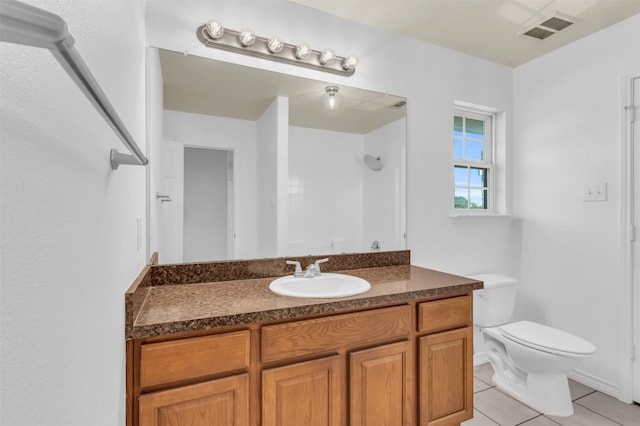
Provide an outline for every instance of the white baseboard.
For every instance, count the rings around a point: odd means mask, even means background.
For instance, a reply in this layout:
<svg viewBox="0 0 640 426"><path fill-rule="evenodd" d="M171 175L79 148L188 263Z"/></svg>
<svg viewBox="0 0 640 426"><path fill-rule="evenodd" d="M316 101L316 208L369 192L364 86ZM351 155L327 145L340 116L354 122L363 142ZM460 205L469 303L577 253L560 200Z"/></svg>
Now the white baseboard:
<svg viewBox="0 0 640 426"><path fill-rule="evenodd" d="M620 399L620 391L619 386L615 384L590 374L578 369L574 369L570 374L569 372L568 377L582 384L604 393L617 399Z"/></svg>
<svg viewBox="0 0 640 426"><path fill-rule="evenodd" d="M475 353L473 357L473 367L490 362L485 352L481 352L479 353Z"/></svg>

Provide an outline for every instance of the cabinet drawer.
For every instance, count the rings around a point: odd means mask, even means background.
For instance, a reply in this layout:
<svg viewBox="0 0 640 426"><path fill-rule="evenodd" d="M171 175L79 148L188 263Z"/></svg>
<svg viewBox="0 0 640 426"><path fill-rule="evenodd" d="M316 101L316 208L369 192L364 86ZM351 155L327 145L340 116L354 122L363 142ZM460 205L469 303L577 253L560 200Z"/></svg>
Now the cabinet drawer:
<svg viewBox="0 0 640 426"><path fill-rule="evenodd" d="M261 356L264 363L320 353L328 351L384 341L409 335L411 328L411 308L407 305L328 317L262 327L262 345Z"/></svg>
<svg viewBox="0 0 640 426"><path fill-rule="evenodd" d="M139 425L196 425L219 426L249 426L249 374L242 374L157 392L141 395L139 401Z"/></svg>
<svg viewBox="0 0 640 426"><path fill-rule="evenodd" d="M144 388L156 385L248 368L250 359L250 331L242 331L202 337L142 345L141 352L140 387Z"/></svg>
<svg viewBox="0 0 640 426"><path fill-rule="evenodd" d="M471 297L468 295L419 303L418 310L418 332L432 332L456 328L466 326L471 326L472 320Z"/></svg>

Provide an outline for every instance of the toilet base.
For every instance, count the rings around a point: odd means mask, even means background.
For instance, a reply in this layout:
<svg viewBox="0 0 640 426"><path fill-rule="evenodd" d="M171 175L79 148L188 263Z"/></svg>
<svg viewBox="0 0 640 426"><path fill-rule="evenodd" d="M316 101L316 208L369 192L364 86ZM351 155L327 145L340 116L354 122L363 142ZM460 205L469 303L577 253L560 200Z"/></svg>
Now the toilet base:
<svg viewBox="0 0 640 426"><path fill-rule="evenodd" d="M526 379L526 383L520 383L506 380L497 374L493 376L493 381L499 389L509 395L535 410L547 415L562 417L574 415L574 411L569 389L567 375L547 374L528 373Z"/></svg>
<svg viewBox="0 0 640 426"><path fill-rule="evenodd" d="M556 355L540 352L531 352L527 349L506 339L496 329L484 329L485 349L494 371L493 381L499 389L532 408L544 414L563 417L572 415L574 411L569 389L567 373L577 360L570 359L557 359ZM543 365L547 369L552 366L557 369L552 373L539 371L538 365ZM535 363L531 363L531 356L536 356ZM570 366L566 363L570 361Z"/></svg>

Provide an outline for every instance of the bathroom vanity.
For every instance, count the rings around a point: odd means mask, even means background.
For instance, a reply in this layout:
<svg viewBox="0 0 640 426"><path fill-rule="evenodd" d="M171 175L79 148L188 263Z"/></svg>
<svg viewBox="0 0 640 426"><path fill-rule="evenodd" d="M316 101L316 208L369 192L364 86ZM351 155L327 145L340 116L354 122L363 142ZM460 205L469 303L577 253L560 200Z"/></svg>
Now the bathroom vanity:
<svg viewBox="0 0 640 426"><path fill-rule="evenodd" d="M322 269L360 277L371 283L371 291L354 296L334 299L314 299L279 296L269 291L268 285L274 278L291 273L284 258L197 264L147 266L126 293L127 425L168 425L195 424L229 426L313 425L455 425L473 416L472 339L472 290L482 288L482 282L409 265L409 251L393 252L332 256ZM321 257L294 258L306 266Z"/></svg>

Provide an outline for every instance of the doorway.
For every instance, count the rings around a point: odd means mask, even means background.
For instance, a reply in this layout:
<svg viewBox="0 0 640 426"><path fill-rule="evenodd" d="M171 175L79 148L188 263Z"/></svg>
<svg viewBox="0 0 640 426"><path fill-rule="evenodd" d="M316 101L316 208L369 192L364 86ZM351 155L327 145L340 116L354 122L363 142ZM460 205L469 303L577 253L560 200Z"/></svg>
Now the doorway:
<svg viewBox="0 0 640 426"><path fill-rule="evenodd" d="M234 209L233 196L234 189L233 180L233 150L196 147L184 147L184 200L183 233L183 256L184 262L196 262L229 259L233 258L234 237L233 214Z"/></svg>

